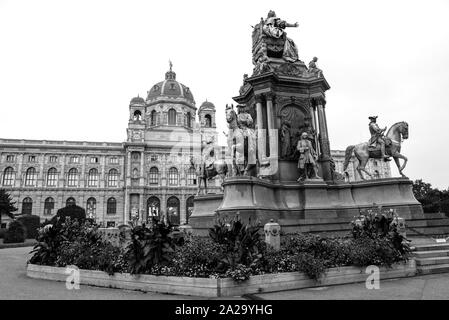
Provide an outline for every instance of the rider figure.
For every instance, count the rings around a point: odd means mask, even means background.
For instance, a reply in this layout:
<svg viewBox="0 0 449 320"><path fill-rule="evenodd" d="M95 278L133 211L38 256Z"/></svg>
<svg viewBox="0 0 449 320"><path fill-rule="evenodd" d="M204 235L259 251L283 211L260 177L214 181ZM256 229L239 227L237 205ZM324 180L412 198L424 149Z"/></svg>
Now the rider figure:
<svg viewBox="0 0 449 320"><path fill-rule="evenodd" d="M369 146L375 148L377 144L380 144L381 148L381 157L382 157L384 161L390 161L389 157L386 155L385 150L385 139L384 132L386 131L387 127L383 129L380 128L376 122L377 116L371 116L368 118L372 121L369 124L369 128L371 136L371 137L369 141Z"/></svg>
<svg viewBox="0 0 449 320"><path fill-rule="evenodd" d="M214 153L214 138L213 136L208 138L203 142L202 155L202 162L204 166L204 170L206 171L212 169L215 158ZM206 172L202 172L203 175Z"/></svg>

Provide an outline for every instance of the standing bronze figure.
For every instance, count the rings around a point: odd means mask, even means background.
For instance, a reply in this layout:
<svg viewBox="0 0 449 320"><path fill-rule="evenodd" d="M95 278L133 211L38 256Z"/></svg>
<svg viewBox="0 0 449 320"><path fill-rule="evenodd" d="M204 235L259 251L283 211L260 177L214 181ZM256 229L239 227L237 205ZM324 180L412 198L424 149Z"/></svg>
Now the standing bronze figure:
<svg viewBox="0 0 449 320"><path fill-rule="evenodd" d="M318 157L316 152L313 147L311 142L308 139L308 134L305 132L303 132L297 145L297 150L299 151L300 155L298 162L298 168L302 170L300 177L299 176L298 181L302 181L302 180L311 178L314 179L321 179L318 175L318 166L316 161ZM313 171L313 174L310 174L310 171Z"/></svg>

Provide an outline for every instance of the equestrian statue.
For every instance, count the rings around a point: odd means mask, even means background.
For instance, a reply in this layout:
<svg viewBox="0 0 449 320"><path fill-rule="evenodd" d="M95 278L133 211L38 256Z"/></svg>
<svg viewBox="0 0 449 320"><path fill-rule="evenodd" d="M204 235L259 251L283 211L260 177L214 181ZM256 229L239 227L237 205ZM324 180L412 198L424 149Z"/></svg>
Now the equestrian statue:
<svg viewBox="0 0 449 320"><path fill-rule="evenodd" d="M408 139L408 124L405 122L398 122L391 126L386 135L383 135L387 128L380 129L376 122L377 116L369 116L370 121L369 126L371 137L369 141L355 145L348 146L345 153L344 167L343 171L346 171L352 154L358 159L359 163L356 169L363 180L365 180L362 171L372 178L372 175L364 168L370 158L375 159L380 159L384 161L390 161L389 157L393 158L402 177L406 178L403 172L408 160L405 156L400 153L402 140L404 139ZM401 167L399 159L403 159L404 162Z"/></svg>

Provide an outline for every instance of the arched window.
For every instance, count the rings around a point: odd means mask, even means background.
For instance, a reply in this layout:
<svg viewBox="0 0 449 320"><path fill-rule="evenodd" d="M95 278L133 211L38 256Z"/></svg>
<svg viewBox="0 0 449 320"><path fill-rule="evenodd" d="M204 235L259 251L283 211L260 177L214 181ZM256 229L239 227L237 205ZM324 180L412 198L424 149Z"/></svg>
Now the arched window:
<svg viewBox="0 0 449 320"><path fill-rule="evenodd" d="M112 197L107 200L107 214L116 214L117 208L117 203L115 198Z"/></svg>
<svg viewBox="0 0 449 320"><path fill-rule="evenodd" d="M150 124L151 126L155 126L156 124L156 122L157 112L154 110L151 111Z"/></svg>
<svg viewBox="0 0 449 320"><path fill-rule="evenodd" d="M51 215L53 214L54 206L54 199L51 197L49 197L45 199L44 204L44 215Z"/></svg>
<svg viewBox="0 0 449 320"><path fill-rule="evenodd" d="M70 187L74 187L78 186L78 170L75 168L73 168L69 170L67 178L67 185Z"/></svg>
<svg viewBox="0 0 449 320"><path fill-rule="evenodd" d="M174 109L170 109L168 112L168 124L171 125L176 125L176 120L177 114L175 110Z"/></svg>
<svg viewBox="0 0 449 320"><path fill-rule="evenodd" d="M94 168L92 169L90 169L88 175L88 187L96 187L98 184L98 170Z"/></svg>
<svg viewBox="0 0 449 320"><path fill-rule="evenodd" d="M66 206L76 205L76 201L73 197L69 197L66 201Z"/></svg>
<svg viewBox="0 0 449 320"><path fill-rule="evenodd" d="M29 197L27 197L23 199L22 204L22 214L26 214L31 215L32 213L32 206L33 202L31 198Z"/></svg>
<svg viewBox="0 0 449 320"><path fill-rule="evenodd" d="M25 177L25 186L34 186L36 182L36 172L35 168L31 167L32 168L27 169Z"/></svg>
<svg viewBox="0 0 449 320"><path fill-rule="evenodd" d="M135 112L134 110L133 119L135 121L140 121L142 116L142 114L140 110L136 110Z"/></svg>
<svg viewBox="0 0 449 320"><path fill-rule="evenodd" d="M194 196L190 196L186 201L186 224L188 224L188 220L191 215L192 215L194 207Z"/></svg>
<svg viewBox="0 0 449 320"><path fill-rule="evenodd" d="M118 185L118 171L115 169L111 169L108 174L108 187L117 187Z"/></svg>
<svg viewBox="0 0 449 320"><path fill-rule="evenodd" d="M205 118L205 127L211 127L212 125L212 120L211 115L207 114L204 118Z"/></svg>
<svg viewBox="0 0 449 320"><path fill-rule="evenodd" d="M8 167L4 170L3 181L3 185L6 186L12 186L14 183L14 171L12 167Z"/></svg>
<svg viewBox="0 0 449 320"><path fill-rule="evenodd" d="M174 167L173 167L169 169L169 185L178 185L178 170Z"/></svg>
<svg viewBox="0 0 449 320"><path fill-rule="evenodd" d="M196 184L197 176L194 168L192 167L190 168L189 169L187 175L187 181L188 185L194 185Z"/></svg>
<svg viewBox="0 0 449 320"><path fill-rule="evenodd" d="M86 209L86 213L88 217L92 219L95 218L96 210L96 199L92 197L87 200Z"/></svg>
<svg viewBox="0 0 449 320"><path fill-rule="evenodd" d="M148 221L150 217L159 217L160 211L160 201L158 197L152 196L147 201L147 219Z"/></svg>
<svg viewBox="0 0 449 320"><path fill-rule="evenodd" d="M167 213L170 223L175 224L179 224L180 220L180 215L179 217L180 209L180 203L178 198L174 196L171 197L167 199Z"/></svg>
<svg viewBox="0 0 449 320"><path fill-rule="evenodd" d="M192 123L192 117L190 112L187 112L186 119L186 123L187 127L191 128L190 127L192 126L191 121Z"/></svg>
<svg viewBox="0 0 449 320"><path fill-rule="evenodd" d="M152 167L149 172L149 184L156 184L156 186L159 182L159 172L157 167Z"/></svg>
<svg viewBox="0 0 449 320"><path fill-rule="evenodd" d="M57 172L56 168L50 168L47 173L47 186L56 186L57 184L58 175Z"/></svg>

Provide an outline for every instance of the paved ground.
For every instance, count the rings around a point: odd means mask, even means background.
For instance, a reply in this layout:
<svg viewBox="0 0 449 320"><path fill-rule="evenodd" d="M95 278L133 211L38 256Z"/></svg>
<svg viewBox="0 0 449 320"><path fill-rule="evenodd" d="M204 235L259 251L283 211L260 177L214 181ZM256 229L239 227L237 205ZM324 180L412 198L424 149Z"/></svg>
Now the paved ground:
<svg viewBox="0 0 449 320"><path fill-rule="evenodd" d="M7 299L68 299L72 300L79 299L95 300L104 299L155 299L160 300L205 299L200 297L193 297L152 293L145 293L116 289L100 288L88 286L81 286L80 290L66 290L65 283L27 278L25 270L29 252L32 248L22 248L0 249L0 300ZM266 299L292 300L329 299L384 299L388 300L399 299L449 299L449 273L401 279L381 281L379 290L367 290L364 283L296 290L255 295L255 297ZM232 299L243 299L238 296Z"/></svg>
<svg viewBox="0 0 449 320"><path fill-rule="evenodd" d="M383 300L417 300L440 299L449 300L449 273L444 274L438 274L391 280L384 280L380 282L380 289L367 290L364 283L360 283L307 289L295 290L272 293L260 294L255 296L263 299L284 300L333 300L337 299L348 300L354 299L365 300L372 300L376 299Z"/></svg>
<svg viewBox="0 0 449 320"><path fill-rule="evenodd" d="M134 300L138 299L153 300L172 300L177 299L181 300L188 299L206 299L202 297L194 297L153 293L144 293L133 291L85 286L81 285L79 290L67 290L64 282L60 282L27 278L26 273L26 262L28 258L28 253L33 249L30 247L22 248L0 249L0 300L13 299L49 299L74 300L78 299L95 300L111 300L116 299L121 300L125 299ZM241 299L243 298L237 297L233 299Z"/></svg>
<svg viewBox="0 0 449 320"><path fill-rule="evenodd" d="M6 248L25 247L32 247L38 242L34 239L26 239L25 242L21 243L10 243L4 244L4 240L2 239L0 239L0 249Z"/></svg>

